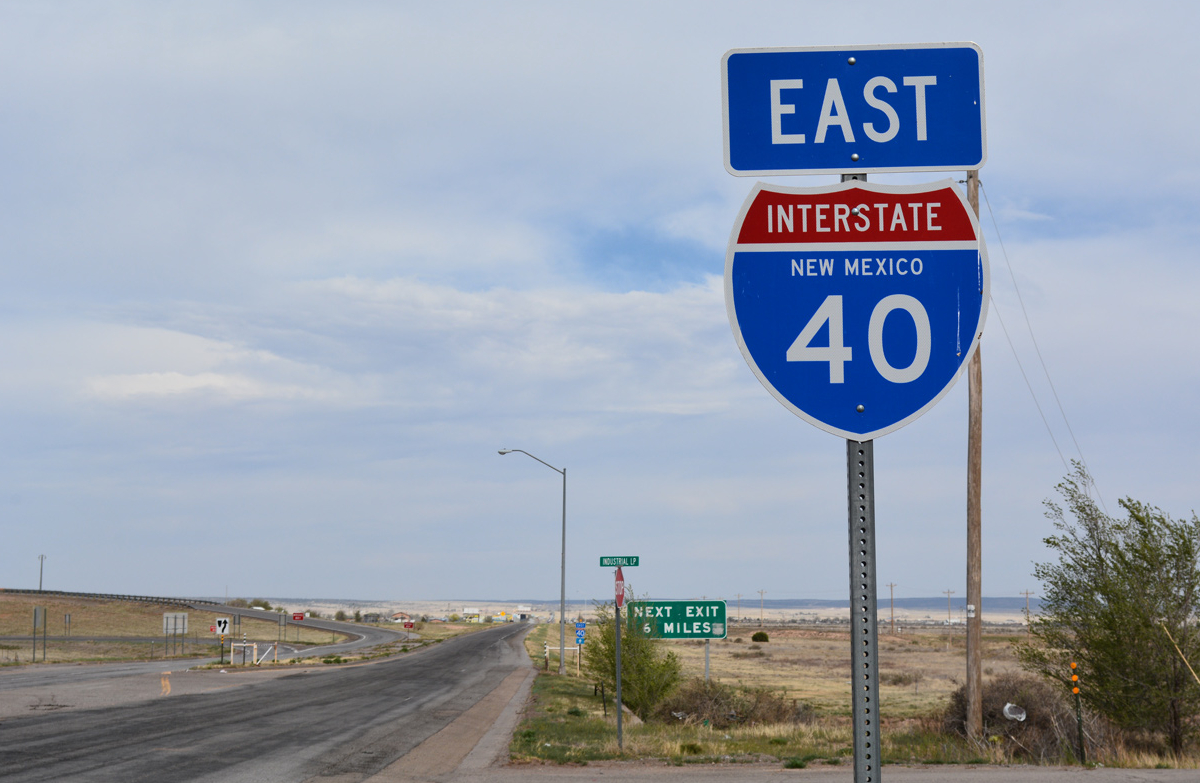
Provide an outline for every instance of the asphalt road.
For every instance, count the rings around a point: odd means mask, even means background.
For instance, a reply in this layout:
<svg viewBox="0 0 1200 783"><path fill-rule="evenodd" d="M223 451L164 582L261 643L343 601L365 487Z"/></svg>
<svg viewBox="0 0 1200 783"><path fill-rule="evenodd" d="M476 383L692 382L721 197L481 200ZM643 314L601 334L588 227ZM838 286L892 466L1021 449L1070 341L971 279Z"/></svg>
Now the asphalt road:
<svg viewBox="0 0 1200 783"><path fill-rule="evenodd" d="M309 669L244 680L214 671L161 674L161 689L135 701L81 709L70 702L115 687L113 683L57 683L53 702L33 705L27 714L0 720L0 779L17 783L38 781L133 782L209 781L226 783L323 780L360 781L388 771L402 757L420 762L410 751L427 747L425 769L437 777L441 760L461 748L464 757L492 724L500 710L515 698L517 685L532 671L520 641L528 625L508 624L447 640L406 655L358 666ZM484 703L494 703L494 711L479 710ZM460 740L450 728L463 727Z"/></svg>

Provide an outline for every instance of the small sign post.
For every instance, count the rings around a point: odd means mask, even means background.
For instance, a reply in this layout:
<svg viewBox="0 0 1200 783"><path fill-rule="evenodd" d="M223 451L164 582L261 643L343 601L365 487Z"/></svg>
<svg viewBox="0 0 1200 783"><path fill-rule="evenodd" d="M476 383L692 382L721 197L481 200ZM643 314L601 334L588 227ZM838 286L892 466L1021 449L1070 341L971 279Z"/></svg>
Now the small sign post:
<svg viewBox="0 0 1200 783"><path fill-rule="evenodd" d="M163 613L163 625L165 658L168 643L172 654L179 652L180 637L182 634L184 643L186 642L187 625L188 613Z"/></svg>
<svg viewBox="0 0 1200 783"><path fill-rule="evenodd" d="M220 663L223 663L224 643L226 634L230 632L230 618L226 617L219 617L215 619L213 628L215 632L219 634L220 654Z"/></svg>
<svg viewBox="0 0 1200 783"><path fill-rule="evenodd" d="M667 601L637 601L630 604L628 614L628 622L632 631L641 635L664 639L703 639L705 643L705 681L709 681L710 661L710 644L712 639L726 638L727 629L727 603L723 600L671 600Z"/></svg>
<svg viewBox="0 0 1200 783"><path fill-rule="evenodd" d="M577 622L575 625L577 652L577 675L579 675L581 667L581 661L582 649L585 642L586 622Z"/></svg>
<svg viewBox="0 0 1200 783"><path fill-rule="evenodd" d="M45 607L35 607L33 619L33 654L32 661L36 661L37 635L38 628L43 629L43 663L46 659L46 636L47 616Z"/></svg>
<svg viewBox="0 0 1200 783"><path fill-rule="evenodd" d="M615 624L614 628L615 636L615 665L616 675L615 679L618 746L619 750L623 750L623 731L622 718L623 706L621 698L621 682L622 678L621 659L621 611L624 601L625 586L622 569L618 567L615 573L615 599L614 616Z"/></svg>

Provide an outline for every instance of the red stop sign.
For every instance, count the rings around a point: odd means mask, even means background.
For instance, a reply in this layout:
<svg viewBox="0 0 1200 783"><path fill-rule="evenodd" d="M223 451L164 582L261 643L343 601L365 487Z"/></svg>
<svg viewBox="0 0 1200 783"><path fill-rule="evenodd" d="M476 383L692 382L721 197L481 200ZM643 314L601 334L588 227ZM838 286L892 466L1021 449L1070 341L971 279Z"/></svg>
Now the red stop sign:
<svg viewBox="0 0 1200 783"><path fill-rule="evenodd" d="M619 608L623 607L624 597L624 582L622 569L618 567L616 572L615 583L615 597L616 607Z"/></svg>

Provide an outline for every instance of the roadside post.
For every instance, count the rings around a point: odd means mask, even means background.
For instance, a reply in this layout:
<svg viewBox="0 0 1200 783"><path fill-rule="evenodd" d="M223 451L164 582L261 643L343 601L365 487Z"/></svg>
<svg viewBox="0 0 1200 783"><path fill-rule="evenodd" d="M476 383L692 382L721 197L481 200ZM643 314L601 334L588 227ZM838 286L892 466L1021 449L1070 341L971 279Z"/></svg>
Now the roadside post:
<svg viewBox="0 0 1200 783"><path fill-rule="evenodd" d="M1086 755L1084 737L1079 680L1079 676L1076 672L1077 666L1077 662L1070 662L1072 689L1075 699L1079 759L1081 765L1086 765Z"/></svg>
<svg viewBox="0 0 1200 783"><path fill-rule="evenodd" d="M577 677L581 672L581 658L583 646L585 642L586 622L576 622L575 627L576 631L577 663Z"/></svg>
<svg viewBox="0 0 1200 783"><path fill-rule="evenodd" d="M186 641L188 613L171 612L163 614L164 652L164 658L168 656L168 649L171 655L179 652L181 633Z"/></svg>
<svg viewBox="0 0 1200 783"><path fill-rule="evenodd" d="M600 567L615 567L615 605L614 609L615 651L615 671L618 748L623 751L623 726L622 721L623 705L621 699L621 663L620 650L621 628L621 609L624 603L625 585L622 567L637 567L640 563L640 556L601 556L600 561Z"/></svg>
<svg viewBox="0 0 1200 783"><path fill-rule="evenodd" d="M754 375L778 401L800 418L846 441L852 680L854 783L879 783L877 608L873 440L918 419L948 392L976 352L986 316L990 273L976 215L952 180L909 186L867 184L869 172L978 170L986 160L982 52L970 42L933 44L731 50L721 59L725 167L734 176L840 174L840 184L811 188L787 188L757 182L740 211L728 244L724 283L727 312L737 345Z"/></svg>
<svg viewBox="0 0 1200 783"><path fill-rule="evenodd" d="M615 605L614 609L615 659L616 717L617 726L618 748L623 751L623 706L621 694L622 671L621 664L621 609L623 605L625 586L622 569L618 565L615 575Z"/></svg>
<svg viewBox="0 0 1200 783"><path fill-rule="evenodd" d="M35 607L33 618L33 631L32 635L33 643L31 662L36 662L37 640L37 632L39 628L43 628L43 663L46 658L46 636L45 632L46 620L46 607Z"/></svg>
<svg viewBox="0 0 1200 783"><path fill-rule="evenodd" d="M230 618L226 617L219 617L214 620L213 630L219 635L220 653L220 663L224 664L224 658L223 660L225 636L230 632ZM232 662L232 647L231 649L231 664Z"/></svg>

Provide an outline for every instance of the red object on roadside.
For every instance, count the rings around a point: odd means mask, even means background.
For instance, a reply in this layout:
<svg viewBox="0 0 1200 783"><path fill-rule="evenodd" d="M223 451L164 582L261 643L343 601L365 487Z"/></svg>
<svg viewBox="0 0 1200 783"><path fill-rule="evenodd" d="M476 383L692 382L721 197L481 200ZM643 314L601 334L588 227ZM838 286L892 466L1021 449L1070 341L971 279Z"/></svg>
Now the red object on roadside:
<svg viewBox="0 0 1200 783"><path fill-rule="evenodd" d="M292 620L297 622L302 621L305 619L304 613L292 613Z"/></svg>
<svg viewBox="0 0 1200 783"><path fill-rule="evenodd" d="M622 607L624 602L624 582L622 569L619 566L616 571L615 584L615 598L616 606L618 609Z"/></svg>
<svg viewBox="0 0 1200 783"><path fill-rule="evenodd" d="M415 627L415 624L412 622L406 622L402 624L405 629L411 629Z"/></svg>

